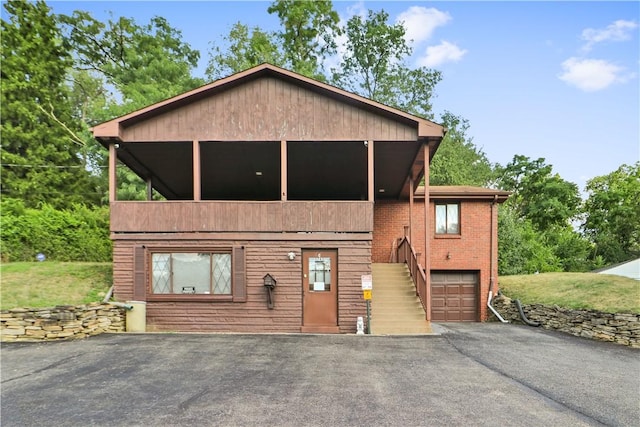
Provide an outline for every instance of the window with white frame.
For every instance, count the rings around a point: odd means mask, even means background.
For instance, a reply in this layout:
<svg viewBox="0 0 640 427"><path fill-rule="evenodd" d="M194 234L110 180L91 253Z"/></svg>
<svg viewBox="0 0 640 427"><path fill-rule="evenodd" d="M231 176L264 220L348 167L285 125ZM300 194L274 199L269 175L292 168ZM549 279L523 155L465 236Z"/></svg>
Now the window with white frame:
<svg viewBox="0 0 640 427"><path fill-rule="evenodd" d="M460 235L460 207L459 203L435 203L435 230L436 234Z"/></svg>
<svg viewBox="0 0 640 427"><path fill-rule="evenodd" d="M211 295L232 295L231 253L195 252L186 252L180 253L172 252L161 253L152 253L152 293L157 295L180 294Z"/></svg>

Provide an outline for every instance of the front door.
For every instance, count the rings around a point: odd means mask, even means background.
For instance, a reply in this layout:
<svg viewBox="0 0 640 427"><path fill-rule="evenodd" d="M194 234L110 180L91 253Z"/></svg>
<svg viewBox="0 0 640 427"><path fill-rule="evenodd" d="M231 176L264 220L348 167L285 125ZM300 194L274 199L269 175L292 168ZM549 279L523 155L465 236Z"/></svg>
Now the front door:
<svg viewBox="0 0 640 427"><path fill-rule="evenodd" d="M302 290L303 298L303 319L302 332L315 332L338 333L337 316L337 250L307 250L302 252L303 272Z"/></svg>

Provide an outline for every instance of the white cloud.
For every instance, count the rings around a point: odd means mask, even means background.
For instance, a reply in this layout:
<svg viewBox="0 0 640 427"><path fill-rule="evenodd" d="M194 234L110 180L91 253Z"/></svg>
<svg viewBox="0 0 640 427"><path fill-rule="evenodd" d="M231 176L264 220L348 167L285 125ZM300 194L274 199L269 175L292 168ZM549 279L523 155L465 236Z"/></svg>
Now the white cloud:
<svg viewBox="0 0 640 427"><path fill-rule="evenodd" d="M459 46L443 40L439 45L429 46L426 50L425 55L417 60L417 65L431 68L432 67L436 67L448 62L459 62L468 51L457 47Z"/></svg>
<svg viewBox="0 0 640 427"><path fill-rule="evenodd" d="M575 57L571 57L561 64L563 71L558 77L566 83L586 92L592 92L604 89L615 83L623 83L636 76L630 73L625 73L625 69L605 60L591 59L586 59Z"/></svg>
<svg viewBox="0 0 640 427"><path fill-rule="evenodd" d="M367 8L366 8L363 0L361 0L346 8L347 16L347 18L343 20L346 22L350 17L358 15L364 19L367 15Z"/></svg>
<svg viewBox="0 0 640 427"><path fill-rule="evenodd" d="M419 6L413 6L405 11L400 13L395 21L403 24L406 30L405 38L411 45L411 39L415 45L427 40L432 36L435 29L448 23L452 18L448 12L443 12L434 8L427 8Z"/></svg>
<svg viewBox="0 0 640 427"><path fill-rule="evenodd" d="M617 20L603 29L599 29L587 28L582 31L582 39L586 41L586 44L581 48L585 51L589 51L595 44L608 41L624 41L630 39L630 34L634 29L638 27L638 24L632 21L622 20Z"/></svg>

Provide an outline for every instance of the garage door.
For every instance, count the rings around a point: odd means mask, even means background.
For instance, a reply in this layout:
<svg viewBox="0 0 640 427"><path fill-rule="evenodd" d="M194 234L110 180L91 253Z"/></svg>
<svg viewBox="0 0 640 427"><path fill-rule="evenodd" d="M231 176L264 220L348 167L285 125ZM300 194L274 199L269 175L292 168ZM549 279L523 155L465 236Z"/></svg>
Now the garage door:
<svg viewBox="0 0 640 427"><path fill-rule="evenodd" d="M432 321L478 321L478 306L477 302L478 284L478 277L477 272L453 271L431 271L431 299Z"/></svg>

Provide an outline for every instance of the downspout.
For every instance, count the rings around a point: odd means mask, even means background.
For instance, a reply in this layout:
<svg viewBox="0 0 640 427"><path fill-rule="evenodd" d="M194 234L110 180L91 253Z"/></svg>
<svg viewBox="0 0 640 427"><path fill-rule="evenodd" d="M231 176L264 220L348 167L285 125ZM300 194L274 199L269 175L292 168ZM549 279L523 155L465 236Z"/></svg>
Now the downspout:
<svg viewBox="0 0 640 427"><path fill-rule="evenodd" d="M494 199L491 205L490 235L490 288L487 302L487 306L498 319L503 323L508 323L497 311L491 304L495 286L494 270L496 254L494 250L494 234L497 234L497 230L496 221L497 216L495 212L495 208L497 204L497 200L498 196L495 193Z"/></svg>
<svg viewBox="0 0 640 427"><path fill-rule="evenodd" d="M107 303L117 307L124 308L127 310L131 310L133 309L133 305L119 302L114 302L116 301L108 302L111 297L114 289L114 285L112 285L102 301L103 303Z"/></svg>
<svg viewBox="0 0 640 427"><path fill-rule="evenodd" d="M111 298L114 288L114 287L113 283L112 285L105 296L102 302L104 303L108 303L110 298Z"/></svg>

